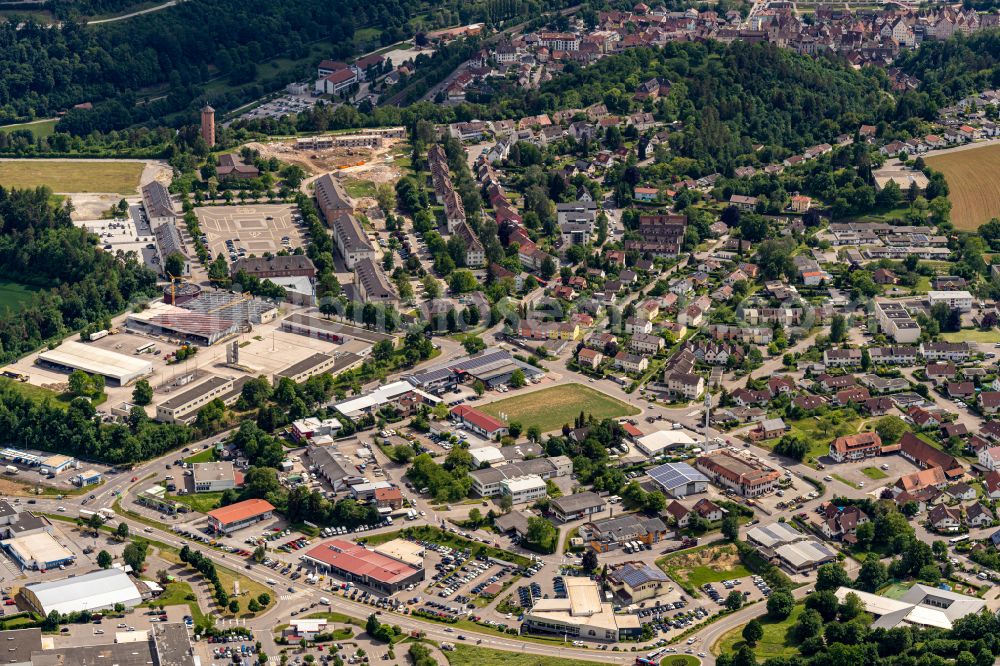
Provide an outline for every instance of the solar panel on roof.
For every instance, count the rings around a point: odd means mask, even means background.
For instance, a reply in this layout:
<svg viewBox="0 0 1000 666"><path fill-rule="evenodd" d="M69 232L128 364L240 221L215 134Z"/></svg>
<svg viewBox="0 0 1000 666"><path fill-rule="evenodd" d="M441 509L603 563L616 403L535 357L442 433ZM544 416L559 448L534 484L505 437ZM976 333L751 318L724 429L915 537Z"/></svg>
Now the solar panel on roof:
<svg viewBox="0 0 1000 666"><path fill-rule="evenodd" d="M667 580L667 576L657 569L653 569L647 565L642 567L628 567L619 573L619 578L626 584L633 588L637 586L652 580Z"/></svg>
<svg viewBox="0 0 1000 666"><path fill-rule="evenodd" d="M667 463L646 472L656 482L666 488L672 488L689 483L696 482L708 482L708 478L686 463Z"/></svg>

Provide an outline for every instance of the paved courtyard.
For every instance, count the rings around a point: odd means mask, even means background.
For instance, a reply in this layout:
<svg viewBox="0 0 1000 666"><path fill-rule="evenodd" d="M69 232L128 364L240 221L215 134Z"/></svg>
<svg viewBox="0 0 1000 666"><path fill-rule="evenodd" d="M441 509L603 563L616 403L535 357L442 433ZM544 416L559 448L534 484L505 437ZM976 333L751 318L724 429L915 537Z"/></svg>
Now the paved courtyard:
<svg viewBox="0 0 1000 666"><path fill-rule="evenodd" d="M267 204L263 205L244 205L201 207L195 209L201 230L207 237L206 243L213 257L221 254L231 260L231 254L242 249L247 257L252 254L259 256L267 252L276 253L284 248L289 250L306 245L305 229L294 222L293 214L297 212L295 206L283 204ZM226 244L227 239L233 241L232 251ZM281 242L285 236L289 239L287 246Z"/></svg>

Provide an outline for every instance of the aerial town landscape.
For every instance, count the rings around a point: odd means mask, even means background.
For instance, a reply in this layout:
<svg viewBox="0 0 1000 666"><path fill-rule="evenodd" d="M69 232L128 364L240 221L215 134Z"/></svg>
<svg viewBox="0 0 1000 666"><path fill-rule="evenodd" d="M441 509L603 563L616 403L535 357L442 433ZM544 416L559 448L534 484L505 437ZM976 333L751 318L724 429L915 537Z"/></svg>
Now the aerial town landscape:
<svg viewBox="0 0 1000 666"><path fill-rule="evenodd" d="M591 663L680 666L991 666L1000 656L1000 9L992 0L940 3L752 2L656 4L558 0L252 1L17 0L0 6L0 420L0 638L10 666L272 666L328 664L579 666Z"/></svg>

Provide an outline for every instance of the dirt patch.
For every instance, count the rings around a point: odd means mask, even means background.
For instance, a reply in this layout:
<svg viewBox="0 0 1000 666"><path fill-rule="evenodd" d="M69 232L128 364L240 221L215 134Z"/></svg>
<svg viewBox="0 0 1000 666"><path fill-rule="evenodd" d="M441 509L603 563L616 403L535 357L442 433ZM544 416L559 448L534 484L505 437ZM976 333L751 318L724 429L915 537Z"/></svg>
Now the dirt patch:
<svg viewBox="0 0 1000 666"><path fill-rule="evenodd" d="M739 558L734 547L720 547L718 548L708 548L689 553L678 555L670 559L669 564L672 569L680 574L686 574L700 567L704 567L717 571L727 571L735 568L739 562Z"/></svg>
<svg viewBox="0 0 1000 666"><path fill-rule="evenodd" d="M380 148L336 148L317 150L299 150L295 148L294 141L286 141L262 143L248 143L247 147L259 151L262 157L269 159L273 157L287 163L301 165L310 175L320 175L334 171L377 183L395 183L401 176L399 168L393 165L393 148L402 140L396 139L386 139Z"/></svg>

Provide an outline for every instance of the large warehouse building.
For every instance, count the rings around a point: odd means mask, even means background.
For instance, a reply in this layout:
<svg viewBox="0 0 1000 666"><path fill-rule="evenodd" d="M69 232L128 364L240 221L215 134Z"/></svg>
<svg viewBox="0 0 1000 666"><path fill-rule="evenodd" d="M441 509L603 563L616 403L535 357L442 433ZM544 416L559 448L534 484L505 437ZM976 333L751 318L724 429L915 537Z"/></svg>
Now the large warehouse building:
<svg viewBox="0 0 1000 666"><path fill-rule="evenodd" d="M53 610L66 614L87 610L92 611L108 609L120 603L130 608L142 603L141 593L131 578L121 569L111 568L59 580L37 583L29 583L22 588L22 596L34 610L46 616Z"/></svg>
<svg viewBox="0 0 1000 666"><path fill-rule="evenodd" d="M153 363L108 350L74 341L67 340L54 349L45 351L39 354L37 362L41 365L45 365L69 371L80 370L93 375L101 375L111 382L120 386L126 385L153 372Z"/></svg>

